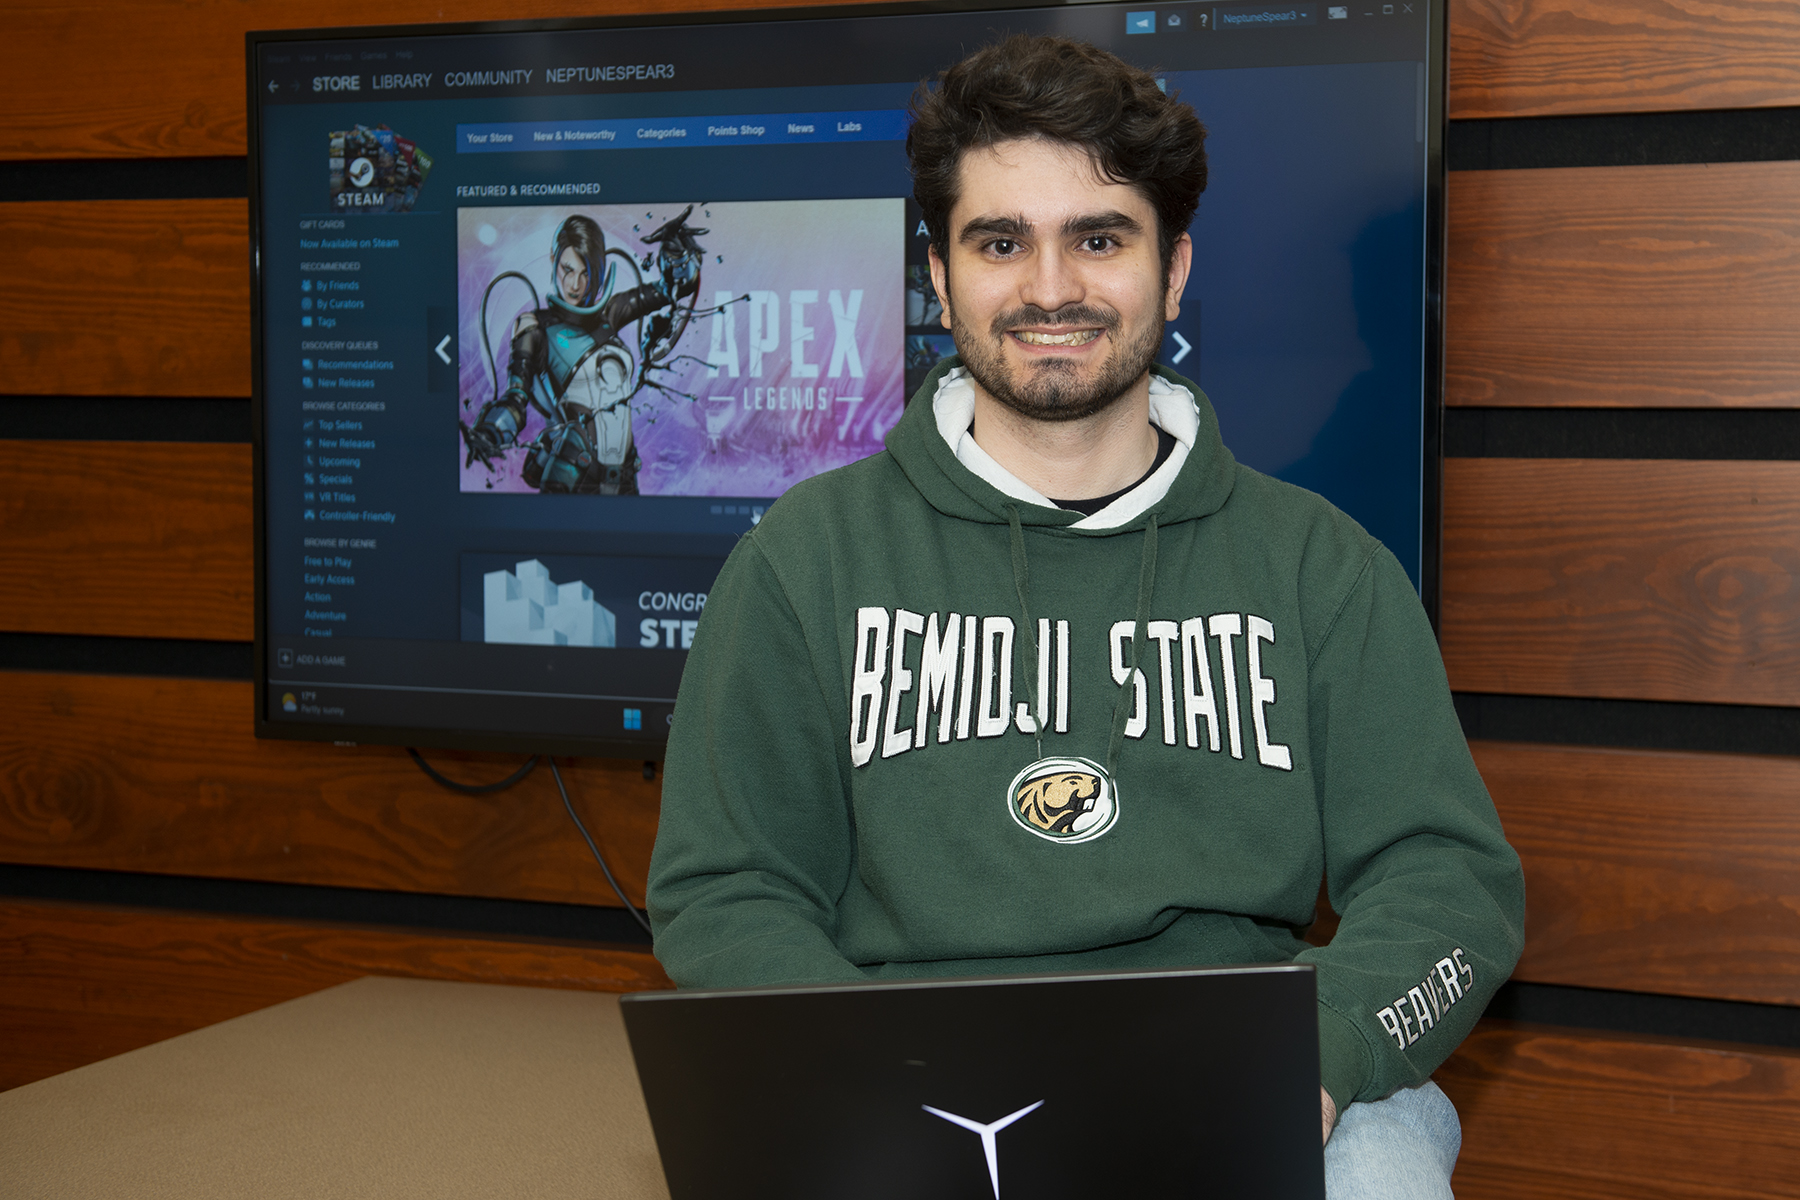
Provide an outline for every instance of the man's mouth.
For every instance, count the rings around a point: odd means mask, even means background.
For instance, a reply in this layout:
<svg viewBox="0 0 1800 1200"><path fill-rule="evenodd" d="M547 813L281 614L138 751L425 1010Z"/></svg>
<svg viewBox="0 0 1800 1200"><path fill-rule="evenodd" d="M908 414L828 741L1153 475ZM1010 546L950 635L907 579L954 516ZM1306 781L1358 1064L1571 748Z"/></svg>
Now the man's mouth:
<svg viewBox="0 0 1800 1200"><path fill-rule="evenodd" d="M1104 330L1098 329L1083 329L1060 333L1050 333L1027 330L1017 330L1011 331L1014 337L1027 344L1045 346L1080 346L1088 344L1099 337Z"/></svg>

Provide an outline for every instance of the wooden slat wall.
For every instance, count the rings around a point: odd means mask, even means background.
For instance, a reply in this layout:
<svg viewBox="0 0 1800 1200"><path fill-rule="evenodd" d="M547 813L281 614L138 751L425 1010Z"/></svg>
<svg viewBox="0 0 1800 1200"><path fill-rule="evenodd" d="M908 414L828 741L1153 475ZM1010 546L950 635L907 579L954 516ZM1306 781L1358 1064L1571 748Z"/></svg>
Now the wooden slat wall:
<svg viewBox="0 0 1800 1200"><path fill-rule="evenodd" d="M1793 705L1800 700L1800 463L1455 459L1446 463L1443 644L1453 686L1467 691ZM0 555L17 568L0 577L0 627L21 631L246 640L250 635L249 463L246 448L232 445L0 442L10 470L0 478ZM54 600L43 590L47 579L58 581Z"/></svg>
<svg viewBox="0 0 1800 1200"><path fill-rule="evenodd" d="M426 785L397 750L254 742L245 684L11 672L0 684L0 861L595 904L612 902L543 779L490 799L459 798ZM1791 162L1456 174L1450 185L1448 403L1474 407L1800 408L1800 262L1795 255L1800 172ZM1454 684L1468 691L1800 705L1796 468L1789 464L1451 461L1446 472L1444 648ZM1527 981L1800 1004L1797 760L1483 743L1474 749L1529 872ZM1790 1053L1486 1024L1439 1074L1463 1111L1466 1144L1456 1186L1463 1198L1799 1196L1800 1074ZM0 1064L1 1087L370 971L617 989L663 982L642 953L401 931L329 930L278 922L0 902L0 1039L44 1050ZM0 204L0 366L14 395L248 396L247 244L243 201L137 201ZM0 631L240 640L248 636L248 483L242 446L0 443ZM27 1L8 7L10 68L0 79L0 160L241 155L245 140L242 35L247 28L558 15L564 0L520 0L502 12L473 0L395 0L375 15L356 0ZM1800 9L1785 0L1450 0L1453 118L1800 104ZM630 763L576 765L571 787L631 894L640 896L658 795ZM91 333L92 277L108 282L107 330ZM452 769L491 778L502 759L451 755ZM107 63L104 90L69 62ZM631 11L672 11L694 0L650 0Z"/></svg>
<svg viewBox="0 0 1800 1200"><path fill-rule="evenodd" d="M1784 0L1450 0L1450 110L1452 118L1483 118L1559 114L1646 112L1800 104L1800 8Z"/></svg>
<svg viewBox="0 0 1800 1200"><path fill-rule="evenodd" d="M477 798L452 793L429 781L400 749L254 739L250 734L252 699L249 683L11 672L0 690L0 861L528 900L617 905L544 770L505 793ZM644 780L639 763L583 759L563 771L574 803L629 896L640 904L657 813L658 785ZM519 758L434 752L431 759L453 778L486 782L511 772Z"/></svg>
<svg viewBox="0 0 1800 1200"><path fill-rule="evenodd" d="M0 109L11 117L0 131L0 159L242 154L245 134L242 34L249 29L535 17L623 12L668 12L703 6L680 0L572 5L563 0L516 0L500 9L481 0L391 0L377 14L356 0L312 0L300 5L268 0L151 0L126 6L99 0L20 0L8 8L9 29L19 52L0 83ZM1800 11L1783 0L1450 0L1451 116L1462 118L1800 104ZM104 89L69 63L108 63ZM752 7L741 0L709 0L705 8Z"/></svg>
<svg viewBox="0 0 1800 1200"><path fill-rule="evenodd" d="M1800 705L1800 476L1800 463L1597 460L1450 459L1445 468L1442 645L1453 688L1467 691L1745 704Z"/></svg>
<svg viewBox="0 0 1800 1200"><path fill-rule="evenodd" d="M278 921L0 901L0 1027L6 1034L0 1060L1 1090L369 974L614 991L670 986L655 959L641 949L543 941L534 942L366 928L347 929Z"/></svg>
<svg viewBox="0 0 1800 1200"><path fill-rule="evenodd" d="M1445 402L1460 407L1800 408L1800 163L1761 163L1454 173L1450 185ZM1444 477L1443 647L1453 686L1480 693L1800 706L1800 463L1450 459ZM1472 748L1528 875L1527 946L1515 978L1534 982L1800 1005L1800 759L1478 742ZM1438 1073L1465 1123L1456 1189L1462 1200L1800 1196L1800 1057L1791 1052L1519 1027L1488 1021ZM1460 117L1603 113L1800 104L1800 7L1763 0L1466 0L1452 22L1451 111Z"/></svg>
<svg viewBox="0 0 1800 1200"><path fill-rule="evenodd" d="M1485 1021L1435 1078L1458 1106L1465 1136L1454 1183L1458 1200L1753 1200L1800 1195L1800 1052L1526 1027Z"/></svg>
<svg viewBox="0 0 1800 1200"><path fill-rule="evenodd" d="M1448 185L1446 403L1453 406L1800 407L1800 161L1732 164L1453 172Z"/></svg>
<svg viewBox="0 0 1800 1200"><path fill-rule="evenodd" d="M1794 1005L1800 1004L1800 758L1643 751L1483 741L1471 747L1527 874L1527 948L1514 978L1536 982Z"/></svg>
<svg viewBox="0 0 1800 1200"><path fill-rule="evenodd" d="M251 741L237 732L250 703L243 683L13 673L0 703L0 841L8 861L218 877L599 904L611 899L545 778L491 800L459 797L430 785L397 750ZM1517 977L1543 982L1800 1004L1800 764L1791 759L1483 743L1475 755L1529 872L1528 950ZM570 787L631 897L639 900L655 822L656 791L629 764L594 761L570 767ZM469 777L496 777L506 763L493 756L454 756L445 767Z"/></svg>
<svg viewBox="0 0 1800 1200"><path fill-rule="evenodd" d="M135 443L120 441L0 441L5 473L0 478L0 558L8 567L0 576L0 627L9 631L246 641L253 636L253 581L250 447L242 444Z"/></svg>
<svg viewBox="0 0 1800 1200"><path fill-rule="evenodd" d="M747 0L604 0L585 3L550 0L387 0L376 9L361 0L135 0L131 4L112 0L10 0L6 12L13 57L0 77L0 111L9 115L0 129L0 159L39 159L243 155L246 144L244 34L250 30L635 14L758 7ZM805 7L823 0L786 0L786 7ZM103 79L88 68L105 63Z"/></svg>
<svg viewBox="0 0 1800 1200"><path fill-rule="evenodd" d="M0 374L10 392L44 395L248 396L250 384L247 204L240 200L16 202L0 206L0 295Z"/></svg>
<svg viewBox="0 0 1800 1200"><path fill-rule="evenodd" d="M1800 406L1800 162L1464 173L1451 176L1449 217L1447 403L1456 406ZM91 201L11 204L0 208L0 243L24 248L0 262L0 368L25 393L248 396L247 215L242 201ZM82 319L92 309L91 279L110 275L111 304L104 327ZM1634 296L1628 309L1607 301L1624 291Z"/></svg>

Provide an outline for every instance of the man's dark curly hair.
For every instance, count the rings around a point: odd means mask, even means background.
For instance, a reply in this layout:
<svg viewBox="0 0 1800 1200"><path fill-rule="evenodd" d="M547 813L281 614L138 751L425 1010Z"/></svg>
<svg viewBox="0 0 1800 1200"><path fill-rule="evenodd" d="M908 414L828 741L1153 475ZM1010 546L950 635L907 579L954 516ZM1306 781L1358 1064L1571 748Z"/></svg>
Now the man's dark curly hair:
<svg viewBox="0 0 1800 1200"><path fill-rule="evenodd" d="M1041 137L1088 151L1102 178L1134 187L1150 204L1158 216L1159 251L1166 270L1176 240L1187 230L1206 184L1205 129L1189 106L1163 93L1152 75L1086 43L1063 37L1015 35L973 53L943 73L935 90L922 83L913 95L907 145L916 196L936 253L948 259L949 215L958 198L960 162L965 151L1017 139Z"/></svg>

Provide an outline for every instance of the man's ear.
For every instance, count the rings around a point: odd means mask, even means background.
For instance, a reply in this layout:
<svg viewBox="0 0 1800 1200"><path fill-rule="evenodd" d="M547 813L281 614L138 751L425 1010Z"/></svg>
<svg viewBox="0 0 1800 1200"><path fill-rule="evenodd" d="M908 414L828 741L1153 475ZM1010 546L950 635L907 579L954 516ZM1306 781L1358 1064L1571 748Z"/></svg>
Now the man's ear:
<svg viewBox="0 0 1800 1200"><path fill-rule="evenodd" d="M952 315L947 283L947 266L934 245L928 248L928 257L933 286L942 308L940 320L944 328L952 329Z"/></svg>
<svg viewBox="0 0 1800 1200"><path fill-rule="evenodd" d="M1191 237L1184 232L1176 241L1172 249L1165 300L1165 320L1173 320L1180 314L1179 303L1190 273L1193 247Z"/></svg>

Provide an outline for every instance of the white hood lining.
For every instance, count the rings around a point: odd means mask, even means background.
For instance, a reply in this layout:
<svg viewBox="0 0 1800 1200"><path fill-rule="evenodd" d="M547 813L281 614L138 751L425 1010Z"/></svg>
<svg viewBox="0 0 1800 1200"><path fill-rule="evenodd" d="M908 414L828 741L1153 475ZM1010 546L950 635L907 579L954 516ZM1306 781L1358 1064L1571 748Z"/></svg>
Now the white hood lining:
<svg viewBox="0 0 1800 1200"><path fill-rule="evenodd" d="M1194 444L1199 425L1196 401L1191 392L1152 373L1149 380L1149 412L1151 424L1173 436L1178 444L1167 459L1152 475L1101 510L1072 523L1071 528L1086 530L1113 529L1133 522L1168 493ZM1062 511L1054 502L1001 466L971 437L975 404L974 388L965 367L956 367L942 376L932 403L938 430L961 464L1001 492L1026 503Z"/></svg>

